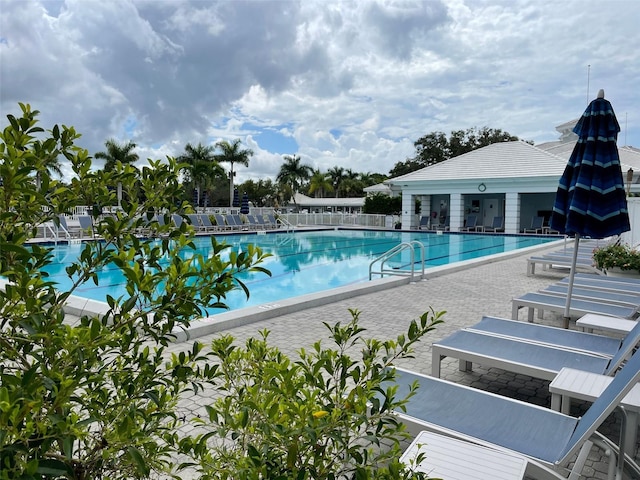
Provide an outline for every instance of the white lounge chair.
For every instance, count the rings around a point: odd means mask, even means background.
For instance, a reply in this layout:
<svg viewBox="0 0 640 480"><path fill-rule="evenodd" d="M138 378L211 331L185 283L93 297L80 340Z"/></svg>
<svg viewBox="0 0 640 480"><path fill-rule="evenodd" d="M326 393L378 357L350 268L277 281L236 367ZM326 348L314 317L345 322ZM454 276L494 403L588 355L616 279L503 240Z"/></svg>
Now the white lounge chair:
<svg viewBox="0 0 640 480"><path fill-rule="evenodd" d="M604 301L608 303L626 306L634 306L640 309L640 291L635 291L637 293L616 291L611 290L609 291L586 288L582 286L573 284L572 293L572 298L587 300ZM568 284L552 284L539 291L541 292L566 297L568 290Z"/></svg>
<svg viewBox="0 0 640 480"><path fill-rule="evenodd" d="M539 309L539 317L541 317L546 310L561 314L565 313L566 297L538 292L531 292L512 299L512 319L518 320L518 313L520 308L528 308L527 320L532 323L535 309ZM590 313L598 314L630 319L636 318L638 312L638 308L618 305L608 303L603 300L599 301L587 300L576 298L572 298L570 304L570 316L575 317L580 317Z"/></svg>
<svg viewBox="0 0 640 480"><path fill-rule="evenodd" d="M527 276L531 276L535 274L535 268L537 264L543 265L545 267L560 267L568 269L572 266L572 256L550 255L534 256L527 259ZM576 260L576 270L581 270L601 275L604 275L604 272L595 267L591 258L578 256Z"/></svg>
<svg viewBox="0 0 640 480"><path fill-rule="evenodd" d="M422 430L432 431L495 449L499 452L509 452L520 456L526 461L525 475L539 480L557 478L557 473L550 473L549 468L574 480L579 477L587 457L594 443L600 447L618 450L614 444L597 433L597 429L618 406L623 399L640 379L640 354L635 354L625 365L582 417L576 418L545 408L443 380L404 370L397 369L398 398L414 392L402 409L397 411L398 416L411 432L417 433ZM623 467L627 467L635 479L640 475L640 468L629 457L617 463L617 469L621 477ZM620 450L625 450L622 434ZM575 462L571 472L567 469L571 462Z"/></svg>
<svg viewBox="0 0 640 480"><path fill-rule="evenodd" d="M614 291L628 293L635 293L640 292L640 280L629 278L604 276L598 274L576 273L574 279L574 286L579 286L596 290ZM557 283L562 284L568 284L569 280L569 277L565 277Z"/></svg>
<svg viewBox="0 0 640 480"><path fill-rule="evenodd" d="M555 327L489 316L484 316L479 322L464 329L514 339L518 339L532 343L554 346L565 349L611 357L615 356L622 346L623 339ZM636 322L634 327L635 331L630 331L625 337L631 335L630 341L634 340L635 334L640 343L640 323Z"/></svg>
<svg viewBox="0 0 640 480"><path fill-rule="evenodd" d="M615 356L611 357L557 346L531 342L525 339L503 337L478 331L462 329L432 344L432 376L440 377L442 359L448 357L458 359L460 371L471 371L473 363L496 368L545 380L552 380L562 367L574 368L594 373L612 375L637 344L640 335L627 336Z"/></svg>

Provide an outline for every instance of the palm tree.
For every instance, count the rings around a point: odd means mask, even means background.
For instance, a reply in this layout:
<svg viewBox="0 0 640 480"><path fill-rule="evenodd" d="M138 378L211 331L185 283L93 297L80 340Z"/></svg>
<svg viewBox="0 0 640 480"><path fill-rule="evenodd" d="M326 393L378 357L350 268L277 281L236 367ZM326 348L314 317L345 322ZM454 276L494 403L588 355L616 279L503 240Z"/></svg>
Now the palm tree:
<svg viewBox="0 0 640 480"><path fill-rule="evenodd" d="M198 191L198 199L201 192L210 189L214 182L212 181L217 177L225 177L224 169L220 166L216 159L215 151L215 147L211 146L205 146L200 143L195 147L188 142L185 147L185 152L176 158L179 161L188 165L184 170L185 174L185 183L191 184L194 189Z"/></svg>
<svg viewBox="0 0 640 480"><path fill-rule="evenodd" d="M132 151L137 145L131 141L121 144L114 139L110 139L105 142L106 152L98 152L93 156L97 159L105 159L105 164L103 168L104 171L112 171L115 167L116 163L119 161L124 164L132 163L138 160L139 158L138 154Z"/></svg>
<svg viewBox="0 0 640 480"><path fill-rule="evenodd" d="M295 193L297 193L303 181L308 180L313 170L310 166L301 164L301 158L296 155L284 155L283 158L285 162L281 165L280 170L276 178L279 183L290 185L293 198L295 204Z"/></svg>
<svg viewBox="0 0 640 480"><path fill-rule="evenodd" d="M36 186L39 191L41 187L43 175L43 171L48 173L50 179L50 174L55 174L61 178L62 176L61 164L58 156L58 152L57 150L42 158L37 170L35 179L36 181Z"/></svg>
<svg viewBox="0 0 640 480"><path fill-rule="evenodd" d="M331 180L328 174L323 173L318 169L313 172L313 173L310 179L309 190L309 194L315 194L316 199L317 197L323 198L325 192L329 192L333 191L333 188Z"/></svg>
<svg viewBox="0 0 640 480"><path fill-rule="evenodd" d="M117 162L119 161L123 164L128 164L133 163L139 159L138 154L133 152L133 149L136 148L136 144L130 141L126 143L120 144L114 139L110 139L105 142L106 152L98 152L93 156L97 159L104 159L105 163L103 169L105 172L114 171ZM117 189L118 206L121 204L122 196L122 184L118 182Z"/></svg>
<svg viewBox="0 0 640 480"><path fill-rule="evenodd" d="M234 189L233 182L234 173L233 166L235 162L246 167L249 165L249 159L255 153L250 149L241 149L241 139L237 139L230 143L227 141L220 141L216 143L216 147L222 151L214 157L219 163L226 162L230 163L230 170L229 174L230 184L230 200L229 205L232 206Z"/></svg>
<svg viewBox="0 0 640 480"><path fill-rule="evenodd" d="M328 173L331 178L333 188L335 192L335 196L338 197L341 189L341 185L342 181L346 178L344 168L336 166L328 170Z"/></svg>

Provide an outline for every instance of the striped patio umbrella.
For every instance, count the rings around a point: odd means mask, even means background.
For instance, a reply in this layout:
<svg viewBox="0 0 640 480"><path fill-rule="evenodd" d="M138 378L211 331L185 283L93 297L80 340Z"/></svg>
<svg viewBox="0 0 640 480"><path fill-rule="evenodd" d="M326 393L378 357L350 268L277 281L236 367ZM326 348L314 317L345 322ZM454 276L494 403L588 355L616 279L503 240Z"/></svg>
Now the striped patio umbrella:
<svg viewBox="0 0 640 480"><path fill-rule="evenodd" d="M239 193L237 189L234 189L233 201L232 202L232 207L240 207L240 202Z"/></svg>
<svg viewBox="0 0 640 480"><path fill-rule="evenodd" d="M242 214L248 214L250 211L248 194L245 191L242 198L242 202L240 212Z"/></svg>
<svg viewBox="0 0 640 480"><path fill-rule="evenodd" d="M569 315L579 241L581 237L599 239L620 234L630 229L626 198L617 145L617 137L620 127L610 102L604 99L604 91L600 90L596 99L591 102L572 131L578 135L578 139L563 174L560 179L549 228L575 238L574 255L570 273L565 312L565 328L568 327Z"/></svg>

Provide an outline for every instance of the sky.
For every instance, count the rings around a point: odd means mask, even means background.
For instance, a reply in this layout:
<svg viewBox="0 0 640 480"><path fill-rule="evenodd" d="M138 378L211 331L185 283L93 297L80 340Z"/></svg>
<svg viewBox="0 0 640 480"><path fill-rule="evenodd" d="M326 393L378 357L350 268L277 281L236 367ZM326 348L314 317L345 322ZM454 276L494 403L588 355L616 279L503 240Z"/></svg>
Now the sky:
<svg viewBox="0 0 640 480"><path fill-rule="evenodd" d="M54 124L73 126L83 136L77 143L92 154L103 150L106 139L135 143L143 165L147 158L161 159L182 154L187 143L208 145L238 139L254 152L248 167L235 166L237 184L249 179L275 179L285 155L299 155L303 163L322 171L338 166L355 172L388 174L396 163L415 156L414 141L429 133L487 127L501 130L538 144L559 139L555 126L578 118L601 87L614 107L621 129L617 144L640 146L640 0L512 0L345 1L325 0L180 1L171 0L0 0L0 126L7 126L6 114L20 115L19 101L40 111L40 126L49 130Z"/></svg>

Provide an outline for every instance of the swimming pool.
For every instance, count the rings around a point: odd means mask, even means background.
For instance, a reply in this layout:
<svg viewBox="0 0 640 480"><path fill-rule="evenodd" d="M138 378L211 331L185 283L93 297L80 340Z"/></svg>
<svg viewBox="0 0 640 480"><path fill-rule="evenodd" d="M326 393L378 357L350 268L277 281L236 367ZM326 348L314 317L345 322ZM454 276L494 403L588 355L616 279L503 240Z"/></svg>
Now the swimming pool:
<svg viewBox="0 0 640 480"><path fill-rule="evenodd" d="M272 255L261 265L272 272L271 278L262 273L247 273L241 278L251 292L248 300L241 291L230 292L225 302L231 310L268 303L335 288L369 281L369 266L372 260L403 242L419 241L425 246L426 268L438 266L543 244L558 239L548 237L466 234L447 233L443 234L397 231L335 230L301 231L285 233L223 235L218 239L230 244L234 250L244 250L248 244L255 244ZM89 282L76 289L74 295L104 302L107 295L118 297L124 290L124 278L116 267L99 272L99 285ZM82 250L82 244L59 244L54 249L54 262L46 268L51 280L58 284L60 289L69 288L71 283L64 269L76 259ZM209 237L197 237L195 241L199 254L208 255L211 248ZM227 310L215 309L208 311L210 315ZM405 264L408 256L397 259Z"/></svg>

